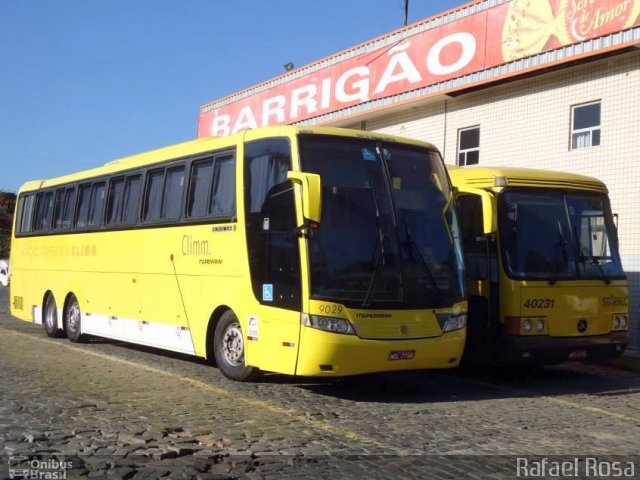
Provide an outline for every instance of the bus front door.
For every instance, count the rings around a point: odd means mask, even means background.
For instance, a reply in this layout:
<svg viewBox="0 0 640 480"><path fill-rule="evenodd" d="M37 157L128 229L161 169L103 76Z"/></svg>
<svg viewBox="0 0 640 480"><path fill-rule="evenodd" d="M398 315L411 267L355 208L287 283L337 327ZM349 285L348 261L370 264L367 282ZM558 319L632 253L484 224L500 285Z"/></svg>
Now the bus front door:
<svg viewBox="0 0 640 480"><path fill-rule="evenodd" d="M474 365L492 363L495 342L499 335L498 314L498 295L499 289L498 280L499 276L496 252L496 239L494 220L493 196L487 191L470 188L458 188L457 203L461 228L464 254L467 289L469 304L469 317L467 331L467 341L463 361L467 364Z"/></svg>

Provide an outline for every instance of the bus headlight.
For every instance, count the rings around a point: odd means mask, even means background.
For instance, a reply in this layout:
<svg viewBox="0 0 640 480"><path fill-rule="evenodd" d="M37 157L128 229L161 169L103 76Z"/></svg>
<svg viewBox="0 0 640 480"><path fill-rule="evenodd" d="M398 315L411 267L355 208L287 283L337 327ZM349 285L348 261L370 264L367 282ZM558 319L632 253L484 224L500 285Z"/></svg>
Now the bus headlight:
<svg viewBox="0 0 640 480"><path fill-rule="evenodd" d="M626 315L622 315L624 316L621 316L621 329L625 329L628 328L629 324L628 322L628 318Z"/></svg>
<svg viewBox="0 0 640 480"><path fill-rule="evenodd" d="M547 317L532 317L528 318L524 317L505 317L505 330L508 335L542 335L547 333Z"/></svg>
<svg viewBox="0 0 640 480"><path fill-rule="evenodd" d="M467 320L467 314L458 314L456 315L451 315L445 323L443 329L443 333L451 331L459 330L465 328Z"/></svg>
<svg viewBox="0 0 640 480"><path fill-rule="evenodd" d="M624 315L617 314L612 316L612 329L615 330L623 330L627 329L629 325L628 316L623 314Z"/></svg>
<svg viewBox="0 0 640 480"><path fill-rule="evenodd" d="M303 313L302 316L302 324L309 327L325 331L336 333L354 335L355 331L349 321L341 318L329 317Z"/></svg>

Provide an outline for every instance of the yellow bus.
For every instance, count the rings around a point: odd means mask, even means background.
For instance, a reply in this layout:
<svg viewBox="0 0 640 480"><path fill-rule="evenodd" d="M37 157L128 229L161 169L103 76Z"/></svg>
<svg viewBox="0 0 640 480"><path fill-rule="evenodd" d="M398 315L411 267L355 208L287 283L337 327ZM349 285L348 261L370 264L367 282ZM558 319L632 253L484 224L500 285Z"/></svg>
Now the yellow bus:
<svg viewBox="0 0 640 480"><path fill-rule="evenodd" d="M431 145L411 140L338 129L285 127L251 130L225 138L204 138L113 161L99 168L59 178L28 182L20 189L13 238L11 284L11 313L21 319L43 324L45 333L78 342L92 334L213 359L226 377L245 381L261 371L304 376L342 376L381 371L457 367L465 344L467 303L465 298L463 262L452 188L439 152Z"/></svg>
<svg viewBox="0 0 640 480"><path fill-rule="evenodd" d="M628 289L619 254L617 235L606 186L597 179L581 175L522 168L482 167L464 168L447 166L456 192L463 243L469 300L468 338L464 363L476 364L539 365L558 363L568 359L620 356L628 342Z"/></svg>

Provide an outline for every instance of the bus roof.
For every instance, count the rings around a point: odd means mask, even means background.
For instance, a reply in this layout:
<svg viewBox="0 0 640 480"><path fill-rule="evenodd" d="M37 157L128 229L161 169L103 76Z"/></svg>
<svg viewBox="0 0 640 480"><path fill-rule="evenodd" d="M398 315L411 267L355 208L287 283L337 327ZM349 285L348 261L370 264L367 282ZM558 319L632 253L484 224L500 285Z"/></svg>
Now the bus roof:
<svg viewBox="0 0 640 480"><path fill-rule="evenodd" d="M507 167L496 166L478 167L463 167L451 165L447 166L453 185L457 187L464 185L477 188L489 188L510 186L527 187L561 188L587 190L608 193L606 185L601 181L593 177L565 172L538 169Z"/></svg>
<svg viewBox="0 0 640 480"><path fill-rule="evenodd" d="M223 149L234 145L243 140L250 141L266 137L285 136L303 133L333 135L356 138L355 137L387 140L422 146L436 149L432 144L412 139L365 131L330 127L292 126L275 126L248 130L227 137L204 137L132 155L108 162L102 166L54 178L29 181L22 185L19 192L30 191L71 182L149 165L163 161L185 157L212 150Z"/></svg>

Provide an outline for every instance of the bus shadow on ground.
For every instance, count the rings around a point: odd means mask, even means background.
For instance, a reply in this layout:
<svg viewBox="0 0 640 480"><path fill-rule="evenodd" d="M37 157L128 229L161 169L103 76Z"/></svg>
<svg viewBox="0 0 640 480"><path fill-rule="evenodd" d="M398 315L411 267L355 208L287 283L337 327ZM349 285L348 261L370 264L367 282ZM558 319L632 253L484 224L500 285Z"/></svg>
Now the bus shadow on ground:
<svg viewBox="0 0 640 480"><path fill-rule="evenodd" d="M596 397L623 396L640 392L640 374L615 369L600 365L575 362L569 362L556 366L534 369L508 369L486 368L391 372L338 378L313 377L295 377L265 372L253 382L265 386L290 385L318 395L356 402L397 403L433 403L457 401L478 401L496 399L538 397L544 396L555 397L584 394ZM179 360L209 368L216 373L208 378L211 383L228 382L211 361L201 358L146 346L92 336L88 342L98 345L108 345L152 355L161 358Z"/></svg>
<svg viewBox="0 0 640 480"><path fill-rule="evenodd" d="M457 401L477 401L508 398L547 397L558 397L574 395L590 395L601 397L630 395L640 393L640 375L628 372L623 372L596 365L570 363L528 371L492 369L408 372L375 374L318 382L308 378L306 382L299 381L300 388L321 395L357 402L398 403L433 403Z"/></svg>

